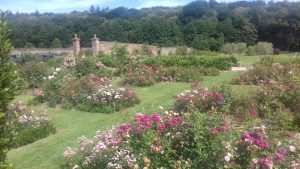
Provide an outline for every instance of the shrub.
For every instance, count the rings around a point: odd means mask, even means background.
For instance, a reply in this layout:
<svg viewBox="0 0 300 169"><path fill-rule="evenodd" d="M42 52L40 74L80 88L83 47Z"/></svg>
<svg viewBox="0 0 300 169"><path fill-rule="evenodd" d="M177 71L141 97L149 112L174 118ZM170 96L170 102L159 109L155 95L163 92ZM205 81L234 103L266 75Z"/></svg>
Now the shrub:
<svg viewBox="0 0 300 169"><path fill-rule="evenodd" d="M139 53L142 55L150 56L154 55L153 54L149 46L145 44L143 44L141 48Z"/></svg>
<svg viewBox="0 0 300 169"><path fill-rule="evenodd" d="M274 48L273 51L273 55L279 55L281 51L280 50L279 48Z"/></svg>
<svg viewBox="0 0 300 169"><path fill-rule="evenodd" d="M110 79L105 77L103 78L93 75L88 76L77 80L74 76L70 75L65 75L62 79L56 78L49 80L43 88L45 100L47 102L52 106L54 106L57 104L62 104L66 108L70 108L70 105L72 105L80 110L87 111L107 113L111 113L127 107L130 107L140 102L137 96L132 90L124 88L117 88L113 87L110 83Z"/></svg>
<svg viewBox="0 0 300 169"><path fill-rule="evenodd" d="M186 46L179 46L181 47L177 47L176 51L176 55L185 56L189 55L188 54L188 47Z"/></svg>
<svg viewBox="0 0 300 169"><path fill-rule="evenodd" d="M128 55L127 46L125 45L118 45L117 43L112 47L112 51L111 53L113 57L116 57L122 61L122 59L126 58L127 53Z"/></svg>
<svg viewBox="0 0 300 169"><path fill-rule="evenodd" d="M75 68L76 72L76 76L79 77L88 75L92 73L95 73L96 67L95 61L96 62L93 58L79 58L81 59L76 59L76 63Z"/></svg>
<svg viewBox="0 0 300 169"><path fill-rule="evenodd" d="M299 160L297 156L295 156L296 152L295 145L290 138L288 139L284 138L279 140L280 136L273 137L271 134L267 135L267 130L265 126L255 127L253 132L244 131L241 135L240 139L237 140L234 144L234 146L227 144L228 150L233 154L230 159L225 157L226 161L227 161L225 165L229 168L241 168L245 167L250 168L268 169L275 168L289 168L296 169L298 165L297 161ZM236 147L235 150L231 147ZM277 141L274 142L275 138Z"/></svg>
<svg viewBox="0 0 300 169"><path fill-rule="evenodd" d="M46 102L47 102L50 107L54 107L55 105L60 103L60 90L63 79L61 78L53 78L48 80L43 84L42 89L43 94L44 92L44 98L40 98L40 96L37 96L38 101L39 100L42 100Z"/></svg>
<svg viewBox="0 0 300 169"><path fill-rule="evenodd" d="M225 70L237 63L237 59L234 57L207 57L187 56L189 57L183 56L166 56L162 57L153 57L145 59L141 62L149 66L156 67L160 66L167 67L177 66L188 67L214 67L223 70Z"/></svg>
<svg viewBox="0 0 300 169"><path fill-rule="evenodd" d="M133 120L128 123L117 126L106 132L97 132L93 139L88 139L83 136L79 138L79 145L76 149L68 147L64 154L70 168L76 167L81 168L145 168L176 168L186 168L213 167L220 167L223 163L224 150L222 147L222 138L225 131L221 130L223 122L221 116L214 113L201 114L197 113L192 115L183 116L177 113L171 111L167 111L163 113L154 113L150 115L142 114L136 115ZM220 133L211 133L212 129L218 131L220 127Z"/></svg>
<svg viewBox="0 0 300 169"><path fill-rule="evenodd" d="M11 133L12 133L10 140L10 147L13 148L19 147L33 142L39 139L47 137L50 134L55 132L55 128L53 126L51 122L51 120L46 113L42 113L38 114L33 113L33 110L25 106L21 101L17 103L10 106L7 112L7 116L8 118L7 123Z"/></svg>
<svg viewBox="0 0 300 169"><path fill-rule="evenodd" d="M245 53L247 48L247 44L245 43L228 43L224 44L221 50L223 53L228 54L240 54Z"/></svg>
<svg viewBox="0 0 300 169"><path fill-rule="evenodd" d="M192 52L193 55L198 56L217 56L220 54L218 53L213 51L209 51L201 50L193 49Z"/></svg>
<svg viewBox="0 0 300 169"><path fill-rule="evenodd" d="M292 129L293 124L299 124L299 105L300 99L299 95L300 91L300 78L299 80L300 70L299 65L291 65L293 64L285 65L278 64L270 66L264 65L258 65L253 69L243 74L235 80L235 83L240 84L252 84L259 85L260 89L255 97L253 98L256 102L258 111L262 113L261 115L277 123L279 127L288 129Z"/></svg>
<svg viewBox="0 0 300 169"><path fill-rule="evenodd" d="M61 63L61 58L50 58L52 59L48 59L45 63L47 67L52 67L57 68L55 67L60 67Z"/></svg>
<svg viewBox="0 0 300 169"><path fill-rule="evenodd" d="M43 82L45 77L48 77L48 73L46 68L44 64L45 63L30 61L25 63L21 66L20 67L20 73L21 77L27 81L28 85L28 87L32 88L41 87L41 85Z"/></svg>
<svg viewBox="0 0 300 169"><path fill-rule="evenodd" d="M256 54L259 55L271 55L273 52L273 45L272 43L264 42L258 42L255 47L256 49Z"/></svg>
<svg viewBox="0 0 300 169"><path fill-rule="evenodd" d="M188 90L187 90L183 92L176 96L176 99L174 107L176 111L180 112L184 112L192 108L192 109L196 109L202 112L210 111L210 110L214 109L218 110L221 109L223 104L224 104L224 100L221 94L220 93L208 91L209 90L202 88L198 88L200 89Z"/></svg>
<svg viewBox="0 0 300 169"><path fill-rule="evenodd" d="M281 132L283 128L273 128L275 124L267 124L271 127L269 128L262 125L249 128L248 124L242 124L234 120L232 126L222 112L225 105L217 106L220 103L224 103L224 99L230 98L230 95L225 93L225 98L215 92L202 89L197 89L200 85L195 82L192 85L194 90L185 92L178 96L187 103L182 109L178 109L183 113L177 113L172 111L156 112L150 115L144 114L138 114L128 123L116 126L107 132L97 132L93 139L88 139L84 137L79 138L79 145L76 149L68 147L64 154L69 168L168 168L254 168L266 169L277 168L289 168L296 169L298 165L299 161L297 146L298 142L291 132L285 131ZM252 111L249 115L256 116L257 111ZM224 88L221 90L225 91L228 89ZM299 133L295 136L299 137Z"/></svg>
<svg viewBox="0 0 300 169"><path fill-rule="evenodd" d="M109 67L117 67L119 62L119 59L118 58L106 55L102 56L98 59L106 66Z"/></svg>
<svg viewBox="0 0 300 169"><path fill-rule="evenodd" d="M256 50L255 46L248 46L246 52L247 57L248 56L252 56L256 55Z"/></svg>
<svg viewBox="0 0 300 169"><path fill-rule="evenodd" d="M202 80L202 76L214 76L219 75L219 70L215 68L211 68L193 67L188 67L190 68L182 67L178 66L178 67L156 68L155 75L154 73L155 78L159 81L181 82L189 82L198 81Z"/></svg>
<svg viewBox="0 0 300 169"><path fill-rule="evenodd" d="M214 76L219 74L219 70L215 68L211 68L191 67L167 67L165 68L160 66L158 67L151 67L143 65L138 65L132 66L131 64L131 67L127 69L129 72L125 74L125 78L123 83L138 86L149 86L154 84L157 82L188 82L197 81L201 80L202 76Z"/></svg>

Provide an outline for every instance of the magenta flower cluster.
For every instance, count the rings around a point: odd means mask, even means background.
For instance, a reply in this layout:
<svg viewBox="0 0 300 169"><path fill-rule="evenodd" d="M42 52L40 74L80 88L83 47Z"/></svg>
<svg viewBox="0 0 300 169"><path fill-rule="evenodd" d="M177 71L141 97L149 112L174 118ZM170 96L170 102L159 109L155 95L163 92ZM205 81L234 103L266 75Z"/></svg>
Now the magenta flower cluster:
<svg viewBox="0 0 300 169"><path fill-rule="evenodd" d="M142 133L143 130L147 130L151 128L156 129L157 133L161 133L165 131L168 128L174 126L180 125L182 122L181 116L180 118L179 116L171 117L171 118L164 121L162 119L158 114L159 113L153 113L152 115L142 114L136 115L134 118L133 123L135 125L131 125L127 124L119 126L117 130L117 133L122 135L126 133L128 134L131 130L132 129L138 134Z"/></svg>
<svg viewBox="0 0 300 169"><path fill-rule="evenodd" d="M241 138L242 141L248 143L253 144L259 147L261 150L266 149L269 147L268 143L262 138L262 134L259 132L250 133L246 131L244 131Z"/></svg>
<svg viewBox="0 0 300 169"><path fill-rule="evenodd" d="M197 90L187 90L177 95L176 100L175 106L177 110L177 111L181 111L185 110L190 106L188 105L193 105L194 107L199 109L201 111L207 111L221 107L225 102L224 98L223 97L220 93L216 92L212 92L204 88L200 88Z"/></svg>

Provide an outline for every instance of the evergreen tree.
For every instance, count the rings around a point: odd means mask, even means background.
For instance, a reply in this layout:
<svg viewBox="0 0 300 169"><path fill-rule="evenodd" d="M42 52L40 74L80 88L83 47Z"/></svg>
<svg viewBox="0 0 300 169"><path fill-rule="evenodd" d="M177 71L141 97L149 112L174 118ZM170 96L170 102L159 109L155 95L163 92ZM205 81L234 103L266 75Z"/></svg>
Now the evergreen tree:
<svg viewBox="0 0 300 169"><path fill-rule="evenodd" d="M52 42L52 47L55 48L62 48L61 42L60 39L56 38L54 38L54 40Z"/></svg>
<svg viewBox="0 0 300 169"><path fill-rule="evenodd" d="M0 11L0 73L0 127L0 168L8 168L8 166L5 162L6 158L6 154L9 147L8 146L8 132L6 124L6 115L5 113L9 102L13 99L15 88L15 82L16 76L15 72L12 67L13 65L9 63L9 58L10 60L9 54L12 48L13 48L11 43L9 39L7 23L4 19L4 15L5 14Z"/></svg>

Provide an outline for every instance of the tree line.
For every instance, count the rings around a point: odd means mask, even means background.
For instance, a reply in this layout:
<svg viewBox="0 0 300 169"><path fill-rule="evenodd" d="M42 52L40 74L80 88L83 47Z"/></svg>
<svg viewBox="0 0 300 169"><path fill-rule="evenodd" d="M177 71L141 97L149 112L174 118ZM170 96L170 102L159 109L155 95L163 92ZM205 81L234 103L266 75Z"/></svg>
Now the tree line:
<svg viewBox="0 0 300 169"><path fill-rule="evenodd" d="M300 2L283 2L245 1L241 1L229 3L219 3L214 0L204 1L193 1L185 6L177 7L161 7L145 8L138 10L121 7L113 9L106 8L100 9L99 6L92 5L89 10L81 12L75 11L65 14L43 13L35 12L30 14L22 13L14 13L8 12L8 16L9 26L12 30L11 37L13 44L16 48L28 47L39 47L43 48L58 47L71 47L71 39L75 33L81 38L81 44L85 47L90 46L90 39L95 33L104 41L115 41L127 43L141 43L168 47L169 46L188 46L196 49L217 51L221 49L222 45L226 43L233 43L244 42L248 45L253 45L260 41L264 41L273 43L274 47L282 50L293 51L300 51Z"/></svg>

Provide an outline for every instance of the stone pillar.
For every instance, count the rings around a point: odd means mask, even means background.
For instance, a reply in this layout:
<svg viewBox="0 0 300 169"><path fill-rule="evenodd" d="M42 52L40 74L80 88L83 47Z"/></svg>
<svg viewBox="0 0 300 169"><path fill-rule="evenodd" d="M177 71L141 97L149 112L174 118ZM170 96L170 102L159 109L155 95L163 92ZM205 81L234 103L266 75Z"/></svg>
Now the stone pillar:
<svg viewBox="0 0 300 169"><path fill-rule="evenodd" d="M73 50L74 58L76 55L77 57L80 51L80 40L75 33L75 37L73 39Z"/></svg>
<svg viewBox="0 0 300 169"><path fill-rule="evenodd" d="M92 44L92 46L93 56L97 56L99 53L99 38L95 37L97 36L95 34L93 38L91 38Z"/></svg>

